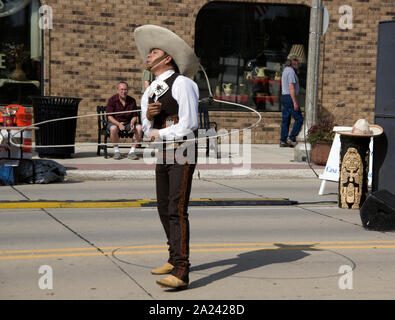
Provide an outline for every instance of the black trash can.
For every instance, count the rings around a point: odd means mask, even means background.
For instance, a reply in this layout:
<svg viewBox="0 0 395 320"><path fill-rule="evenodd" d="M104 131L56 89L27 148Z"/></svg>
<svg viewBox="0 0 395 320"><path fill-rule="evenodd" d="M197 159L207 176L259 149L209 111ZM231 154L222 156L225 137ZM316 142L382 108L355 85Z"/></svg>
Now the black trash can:
<svg viewBox="0 0 395 320"><path fill-rule="evenodd" d="M31 96L32 104L34 112L34 123L37 123L49 120L64 118L69 117L74 117L78 115L78 107L79 103L82 99L78 98L51 96ZM75 141L77 119L69 119L67 120L63 120L50 122L39 125L39 130L35 130L35 142L37 146L74 145ZM35 150L39 155L39 157L68 158L75 152L74 146L68 147L51 147L35 148Z"/></svg>

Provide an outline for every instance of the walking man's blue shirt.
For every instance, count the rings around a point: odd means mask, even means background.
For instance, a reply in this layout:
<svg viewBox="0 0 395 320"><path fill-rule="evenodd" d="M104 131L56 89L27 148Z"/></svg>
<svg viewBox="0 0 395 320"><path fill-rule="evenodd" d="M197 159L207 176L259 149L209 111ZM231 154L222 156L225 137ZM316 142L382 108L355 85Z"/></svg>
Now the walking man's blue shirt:
<svg viewBox="0 0 395 320"><path fill-rule="evenodd" d="M282 93L283 95L290 94L289 84L293 82L295 90L295 95L299 95L299 80L297 75L292 67L287 66L283 71L282 78Z"/></svg>

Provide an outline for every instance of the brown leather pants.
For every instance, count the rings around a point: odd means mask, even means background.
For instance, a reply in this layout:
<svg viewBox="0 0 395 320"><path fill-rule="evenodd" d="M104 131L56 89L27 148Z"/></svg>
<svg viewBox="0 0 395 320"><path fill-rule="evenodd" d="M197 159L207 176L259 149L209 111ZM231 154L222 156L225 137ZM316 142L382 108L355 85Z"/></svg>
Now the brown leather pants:
<svg viewBox="0 0 395 320"><path fill-rule="evenodd" d="M189 259L189 240L190 234L189 230L188 207L191 190L192 179L196 164L156 164L156 189L159 215L167 237L169 248L169 258L168 262L175 266L171 274L185 282L189 282L189 270L190 266Z"/></svg>

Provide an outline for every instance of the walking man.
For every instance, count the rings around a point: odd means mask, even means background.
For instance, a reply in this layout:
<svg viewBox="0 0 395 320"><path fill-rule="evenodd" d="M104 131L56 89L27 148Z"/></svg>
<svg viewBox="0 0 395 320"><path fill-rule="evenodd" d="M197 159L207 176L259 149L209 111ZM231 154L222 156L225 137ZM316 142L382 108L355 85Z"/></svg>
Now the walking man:
<svg viewBox="0 0 395 320"><path fill-rule="evenodd" d="M299 93L299 80L295 71L298 67L299 63L295 55L290 55L287 59L282 75L282 94L281 98L282 110L281 136L280 141L280 147L295 147L297 143L296 138L303 125L303 116L297 101L297 97ZM295 118L292 130L289 136L288 136L291 117Z"/></svg>

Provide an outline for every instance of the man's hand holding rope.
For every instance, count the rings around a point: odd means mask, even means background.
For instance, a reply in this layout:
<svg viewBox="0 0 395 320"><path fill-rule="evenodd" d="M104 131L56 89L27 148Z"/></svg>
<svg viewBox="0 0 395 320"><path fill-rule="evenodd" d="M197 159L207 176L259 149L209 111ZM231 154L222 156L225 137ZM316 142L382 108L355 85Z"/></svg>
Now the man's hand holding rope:
<svg viewBox="0 0 395 320"><path fill-rule="evenodd" d="M158 100L157 102L152 103L148 105L148 110L147 108L146 116L149 121L153 121L154 117L160 113L161 111L161 104Z"/></svg>

